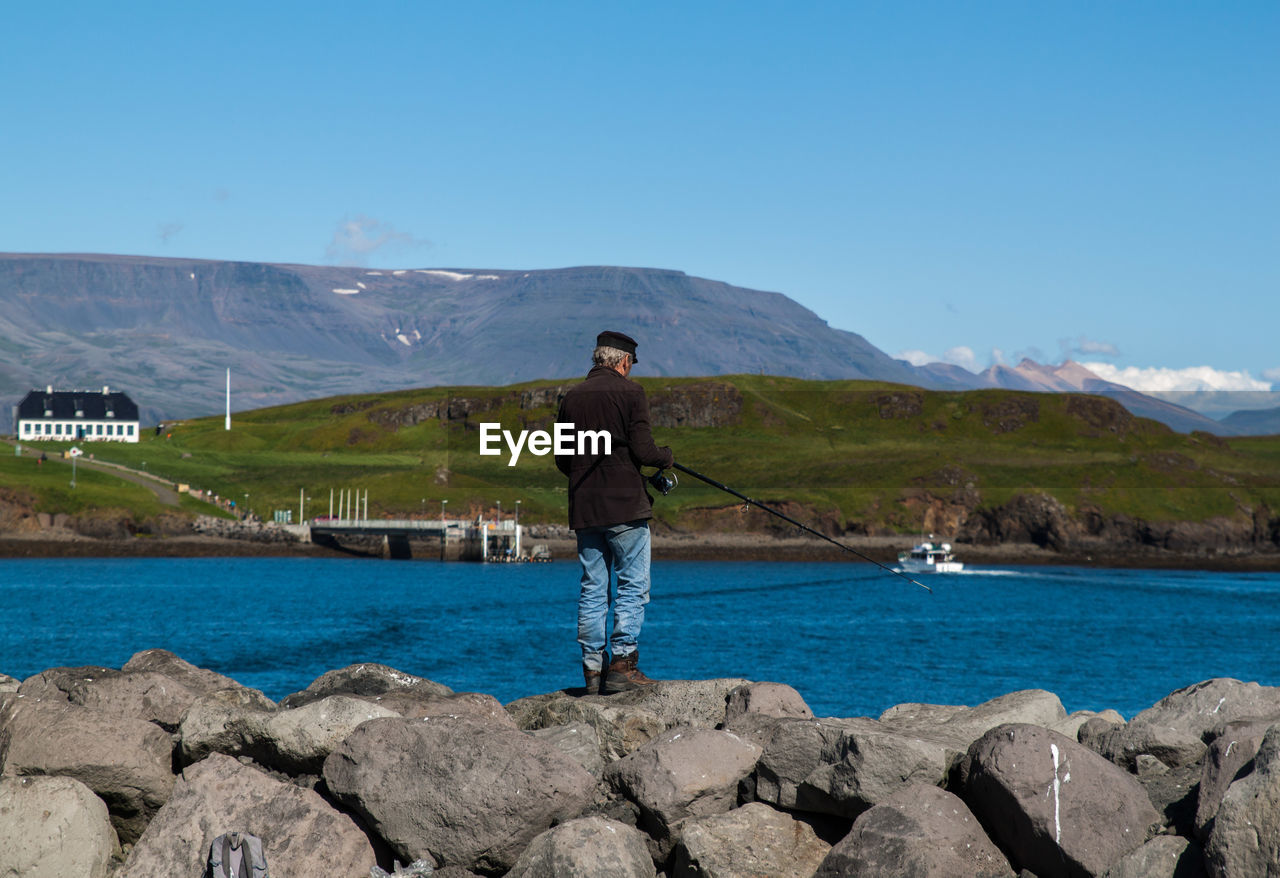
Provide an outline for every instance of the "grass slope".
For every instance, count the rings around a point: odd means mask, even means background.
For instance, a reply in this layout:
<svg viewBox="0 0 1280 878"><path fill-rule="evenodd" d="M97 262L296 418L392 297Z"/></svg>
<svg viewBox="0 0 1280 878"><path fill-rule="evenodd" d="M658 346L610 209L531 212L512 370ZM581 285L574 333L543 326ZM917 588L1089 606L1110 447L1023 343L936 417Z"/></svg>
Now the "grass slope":
<svg viewBox="0 0 1280 878"><path fill-rule="evenodd" d="M1004 391L936 392L903 386L851 381L811 381L763 376L730 376L712 379L642 379L655 410L693 412L680 426L655 426L655 438L674 447L679 461L757 499L841 528L918 532L924 506L995 507L1022 493L1048 492L1077 514L1085 509L1154 521L1196 521L1249 514L1258 504L1280 510L1280 436L1223 440L1203 434L1180 435L1153 421L1136 418L1112 401L1096 397ZM494 421L509 431L551 429L558 383L543 381L505 387L436 388L324 399L236 414L229 432L220 417L179 422L135 445L93 444L94 455L232 498L266 519L277 509L298 511L300 493L307 516L328 514L331 492L367 491L370 517L437 517L445 499L450 517L491 514L499 503L508 515L520 500L523 522L562 522L565 515L565 483L550 457L523 452L516 466L507 466L507 455L481 456L479 424ZM24 461L0 467L0 486L30 493L41 511L79 512L101 505L129 508L135 516L153 514L154 499L132 486L100 489L96 474L73 493ZM734 499L686 476L677 489L654 506L658 519L677 529L756 527L768 519L737 516ZM50 455L65 445L47 443Z"/></svg>

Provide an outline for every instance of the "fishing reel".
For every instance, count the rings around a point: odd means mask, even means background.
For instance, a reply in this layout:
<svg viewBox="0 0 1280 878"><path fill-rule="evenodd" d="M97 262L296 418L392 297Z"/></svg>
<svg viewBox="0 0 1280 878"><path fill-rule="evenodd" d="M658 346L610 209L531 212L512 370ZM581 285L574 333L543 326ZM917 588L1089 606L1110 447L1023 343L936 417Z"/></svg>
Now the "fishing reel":
<svg viewBox="0 0 1280 878"><path fill-rule="evenodd" d="M678 480L674 472L669 475L663 470L660 469L646 479L651 486L665 496L678 485Z"/></svg>

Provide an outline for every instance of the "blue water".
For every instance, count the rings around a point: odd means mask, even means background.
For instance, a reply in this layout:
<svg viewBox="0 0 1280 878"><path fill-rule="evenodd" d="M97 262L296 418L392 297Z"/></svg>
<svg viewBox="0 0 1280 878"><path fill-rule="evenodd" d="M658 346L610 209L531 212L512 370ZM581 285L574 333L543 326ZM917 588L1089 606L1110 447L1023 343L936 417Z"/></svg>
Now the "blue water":
<svg viewBox="0 0 1280 878"><path fill-rule="evenodd" d="M864 563L655 562L653 596L642 637L642 668L651 677L674 679L733 677L784 682L797 688L818 716L874 716L896 703L972 704L1018 689L1041 688L1057 693L1068 710L1115 708L1128 718L1179 687L1220 675L1280 686L1280 574L996 567L928 578L932 594ZM502 701L581 684L576 637L577 564L491 565L351 559L55 559L0 561L0 671L20 679L54 666L101 665L118 668L137 651L158 646L280 699L332 668L377 661L463 691L488 692Z"/></svg>

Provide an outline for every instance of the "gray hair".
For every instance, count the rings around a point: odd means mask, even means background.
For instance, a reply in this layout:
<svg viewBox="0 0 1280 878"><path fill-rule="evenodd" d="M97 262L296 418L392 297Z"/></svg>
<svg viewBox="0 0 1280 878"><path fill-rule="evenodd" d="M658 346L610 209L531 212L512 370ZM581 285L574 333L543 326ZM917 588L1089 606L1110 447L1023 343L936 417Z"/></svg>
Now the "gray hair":
<svg viewBox="0 0 1280 878"><path fill-rule="evenodd" d="M601 345L595 348L592 355L593 364L610 368L615 368L624 360L622 359L631 355L626 352L610 346Z"/></svg>

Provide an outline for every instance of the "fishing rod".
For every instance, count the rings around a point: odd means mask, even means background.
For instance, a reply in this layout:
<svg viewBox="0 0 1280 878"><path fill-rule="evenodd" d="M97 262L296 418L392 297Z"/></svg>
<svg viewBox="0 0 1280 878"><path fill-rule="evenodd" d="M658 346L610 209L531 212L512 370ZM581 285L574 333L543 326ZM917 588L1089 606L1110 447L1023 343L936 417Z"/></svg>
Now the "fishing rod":
<svg viewBox="0 0 1280 878"><path fill-rule="evenodd" d="M802 523L771 507L739 492L714 479L678 463L673 463L672 468L691 476L780 518L805 531L831 543L848 552L912 583L932 593L932 589L898 570L881 563L851 547L832 538ZM651 480L665 495L675 483L668 484L664 489L659 480L666 480L660 470Z"/></svg>

